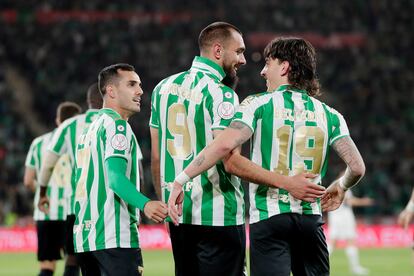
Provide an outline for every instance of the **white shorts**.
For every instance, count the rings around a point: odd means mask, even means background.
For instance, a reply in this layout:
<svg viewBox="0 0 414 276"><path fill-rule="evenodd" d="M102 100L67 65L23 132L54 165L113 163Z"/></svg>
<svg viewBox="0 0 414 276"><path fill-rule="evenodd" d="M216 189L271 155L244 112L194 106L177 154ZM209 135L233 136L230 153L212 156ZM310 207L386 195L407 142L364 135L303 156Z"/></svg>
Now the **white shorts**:
<svg viewBox="0 0 414 276"><path fill-rule="evenodd" d="M329 238L337 240L348 240L356 238L356 224L355 217L352 210L341 210L339 211L335 211L328 213L328 222Z"/></svg>

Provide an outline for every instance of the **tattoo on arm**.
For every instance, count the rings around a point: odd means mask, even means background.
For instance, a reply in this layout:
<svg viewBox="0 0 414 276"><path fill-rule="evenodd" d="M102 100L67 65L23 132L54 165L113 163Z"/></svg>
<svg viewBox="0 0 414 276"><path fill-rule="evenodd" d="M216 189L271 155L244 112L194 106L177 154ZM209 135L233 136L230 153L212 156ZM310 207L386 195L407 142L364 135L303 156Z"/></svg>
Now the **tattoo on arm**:
<svg viewBox="0 0 414 276"><path fill-rule="evenodd" d="M201 155L194 160L194 164L199 167L200 166L201 166L205 159L205 157L203 153L202 155Z"/></svg>
<svg viewBox="0 0 414 276"><path fill-rule="evenodd" d="M334 150L336 151L339 156L348 166L352 168L363 165L363 161L361 156L356 146L353 141L350 137L344 137L344 138L337 140L333 145Z"/></svg>

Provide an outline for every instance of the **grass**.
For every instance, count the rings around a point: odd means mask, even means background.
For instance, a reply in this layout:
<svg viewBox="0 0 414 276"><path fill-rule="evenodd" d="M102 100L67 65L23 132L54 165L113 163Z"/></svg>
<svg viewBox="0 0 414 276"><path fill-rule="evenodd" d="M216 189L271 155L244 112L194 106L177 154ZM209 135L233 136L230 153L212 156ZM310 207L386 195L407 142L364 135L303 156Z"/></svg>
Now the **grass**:
<svg viewBox="0 0 414 276"><path fill-rule="evenodd" d="M411 249L365 249L360 252L362 265L370 269L370 276L410 276L414 275L414 268L411 262ZM38 271L38 266L36 261L36 257L34 253L0 253L0 275L9 276L16 276L37 275ZM172 252L164 250L145 250L143 254L145 269L145 276L165 276L174 275ZM348 269L348 264L343 250L338 250L333 253L331 260L331 276L347 276L351 275ZM59 262L56 275L63 275L63 262Z"/></svg>

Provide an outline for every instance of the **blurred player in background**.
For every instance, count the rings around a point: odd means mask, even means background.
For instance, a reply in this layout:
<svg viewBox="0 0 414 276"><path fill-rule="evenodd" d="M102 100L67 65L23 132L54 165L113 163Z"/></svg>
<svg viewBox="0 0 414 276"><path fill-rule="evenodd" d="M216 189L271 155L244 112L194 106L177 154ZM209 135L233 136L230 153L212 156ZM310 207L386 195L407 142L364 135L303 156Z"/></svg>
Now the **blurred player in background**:
<svg viewBox="0 0 414 276"><path fill-rule="evenodd" d="M337 241L341 240L346 242L345 252L348 259L351 272L356 275L368 275L370 271L360 265L358 249L356 243L356 238L357 234L356 229L356 222L352 207L358 207L371 206L374 201L370 198L360 198L353 196L352 192L348 190L345 195L344 201L338 209L328 213L329 239L328 248L330 256L331 255L336 245Z"/></svg>
<svg viewBox="0 0 414 276"><path fill-rule="evenodd" d="M40 191L40 187L38 181L42 163L42 159L46 154L48 145L52 139L55 130L36 138L32 143L26 159L25 165L24 184L33 191L35 191L34 206L34 219L36 222L38 245L37 257L40 263L40 276L53 275L56 267L56 260L61 259L61 250L63 250L65 233L65 223L67 211L66 193L70 184L72 173L69 157L67 154L62 156L58 159L48 182L48 187L45 192L50 199L48 203L48 212L45 213L38 208L38 202ZM62 124L65 120L80 113L81 109L77 104L70 102L64 102L58 106L56 120L57 127Z"/></svg>
<svg viewBox="0 0 414 276"><path fill-rule="evenodd" d="M317 175L313 182L319 185L327 169L327 155L330 145L334 149L347 165L344 175L329 186L321 201L315 193L313 202L305 202L294 197L284 189L261 186L250 182L250 254L251 276L274 275L289 276L292 270L293 275L329 275L329 256L322 226L322 208L329 211L338 208L343 200L345 191L355 185L365 173L364 162L351 138L345 121L340 113L314 98L319 94L319 85L316 73L316 59L314 47L307 41L297 38L279 38L270 42L263 51L266 62L261 74L266 79L267 91L246 98L241 104L230 126L196 157L181 174L176 177L168 204L170 216L175 219L180 213L182 194L180 186L209 168L235 148L239 146L253 136L252 160L264 168L288 176L304 172L310 172Z"/></svg>
<svg viewBox="0 0 414 276"><path fill-rule="evenodd" d="M150 123L152 146L152 165L154 184L158 190L161 182L163 200L167 202L174 178L192 161L194 157L230 124L238 104L238 97L234 90L237 79L237 70L246 63L244 56L245 47L241 32L233 25L223 22L214 22L201 31L199 38L200 56L195 57L190 70L179 73L163 80L155 89L152 96L152 110ZM176 271L176 275L242 275L245 268L245 242L243 189L237 176L259 183L275 186L284 184L288 187L298 189L301 196L309 186L319 187L310 183L304 176L291 182L287 178L281 181L281 176L263 169L239 154L240 150L236 148L237 154L229 155L207 172L187 183L184 187L183 217L174 220L174 224L169 225Z"/></svg>
<svg viewBox="0 0 414 276"><path fill-rule="evenodd" d="M88 88L86 96L87 105L89 109L86 112L68 120L57 128L54 134L44 158L42 165L42 169L40 173L40 195L38 203L40 209L47 212L46 208L49 202L49 198L45 192L52 172L57 163L57 160L63 155L68 155L72 172L71 173L72 177L68 185L69 188L66 196L68 203L66 225L65 247L67 255L64 276L74 276L79 275L79 267L75 256L73 244L73 227L75 219L74 210L75 182L75 154L76 146L80 136L87 127L93 121L102 105L103 101L96 82Z"/></svg>
<svg viewBox="0 0 414 276"><path fill-rule="evenodd" d="M407 204L405 209L401 212L398 219L398 223L406 229L407 229L414 216L414 189L413 187L412 193L410 199ZM412 262L413 266L414 264L414 251L413 251ZM413 243L413 250L414 250L414 241Z"/></svg>
<svg viewBox="0 0 414 276"><path fill-rule="evenodd" d="M134 275L140 275L144 272L138 232L139 210L143 211L147 217L156 222L162 222L167 214L166 204L159 201L151 201L140 192L140 183L138 163L138 145L134 134L127 121L129 117L141 110L141 97L143 93L140 79L133 66L126 64L115 64L105 68L100 72L98 77L99 89L103 97L104 103L96 119L82 135L76 149L76 183L75 206L76 219L74 229L74 240L75 250L79 255L80 264L83 275L115 275L119 276Z"/></svg>

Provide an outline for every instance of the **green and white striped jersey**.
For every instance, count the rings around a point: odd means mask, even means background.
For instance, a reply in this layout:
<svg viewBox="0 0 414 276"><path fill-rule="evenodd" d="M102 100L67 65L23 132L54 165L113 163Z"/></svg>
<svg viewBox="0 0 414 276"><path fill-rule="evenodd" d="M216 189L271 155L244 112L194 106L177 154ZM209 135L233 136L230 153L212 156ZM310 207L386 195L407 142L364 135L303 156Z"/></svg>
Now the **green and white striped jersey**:
<svg viewBox="0 0 414 276"><path fill-rule="evenodd" d="M50 180L48 184L47 193L50 202L49 207L49 211L48 215L39 210L37 206L40 194L40 188L37 184L36 187L34 201L34 220L37 221L60 220L66 220L67 206L65 195L72 173L69 157L66 153L59 158L51 176ZM36 173L36 178L40 177L39 176L42 160L42 158L46 151L47 145L50 143L53 133L52 131L33 140L26 158L25 166L34 169Z"/></svg>
<svg viewBox="0 0 414 276"><path fill-rule="evenodd" d="M237 94L231 89L220 82L225 76L223 69L211 60L201 57L195 57L190 69L164 79L157 85L152 94L152 100L150 126L158 129L159 135L160 163L160 171L163 201L168 201L170 190L170 185L178 174L184 170L198 153L213 140L213 130L223 130L229 125L239 103ZM180 222L186 224L216 226L239 225L244 223L244 210L243 189L238 178L225 172L223 163L219 162L212 168L193 179L185 185L184 190L183 214Z"/></svg>
<svg viewBox="0 0 414 276"><path fill-rule="evenodd" d="M306 171L319 175L313 182L320 184L327 170L329 146L336 140L349 135L348 128L344 119L340 113L314 98L307 95L306 91L293 89L290 85L282 85L275 91L271 93L266 92L247 97L241 104L234 120L246 124L254 133L252 141L251 160L266 169L290 176ZM250 223L254 223L282 213L321 214L320 200L314 203L308 203L295 199L285 190L250 183L249 191L250 205Z"/></svg>
<svg viewBox="0 0 414 276"><path fill-rule="evenodd" d="M75 154L76 146L79 141L79 137L83 132L86 127L95 119L99 111L95 109L89 109L83 114L78 115L68 119L63 122L57 129L54 134L51 142L48 147L48 150L60 156L64 154L68 154L70 162L71 167L73 172L69 187L67 191L66 197L68 201L68 211L67 215L71 215L74 214L73 205L74 207L74 201L75 179L74 181L75 173L74 174L75 166Z"/></svg>
<svg viewBox="0 0 414 276"><path fill-rule="evenodd" d="M127 161L127 169L126 176L131 182L136 184L136 188L139 192L140 186L137 140L129 124L114 110L105 108L100 110L97 118L86 130L81 136L76 152L76 180L75 209L76 219L74 229L74 247L76 252L83 252L114 248L135 248L139 247L138 225L139 221L139 210L123 201L109 188L108 177L104 167L105 160L112 157L121 157Z"/></svg>

